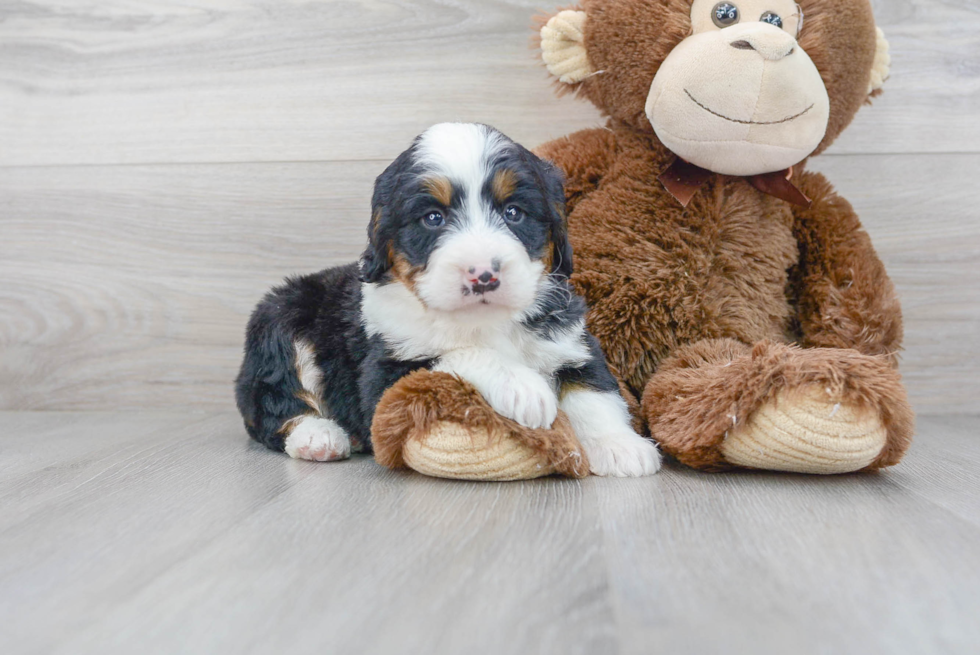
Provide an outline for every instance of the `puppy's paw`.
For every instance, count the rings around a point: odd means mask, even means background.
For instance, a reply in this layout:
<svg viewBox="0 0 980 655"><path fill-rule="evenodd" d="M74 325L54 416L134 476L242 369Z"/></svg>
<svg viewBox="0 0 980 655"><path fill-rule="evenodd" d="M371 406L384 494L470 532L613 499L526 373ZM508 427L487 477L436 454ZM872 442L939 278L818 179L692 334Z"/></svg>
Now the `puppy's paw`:
<svg viewBox="0 0 980 655"><path fill-rule="evenodd" d="M595 437L581 440L582 445L586 452L590 463L591 472L596 476L637 477L655 474L659 470L661 463L661 455L655 444L631 431L627 431L604 436Z"/></svg>
<svg viewBox="0 0 980 655"><path fill-rule="evenodd" d="M557 416L558 402L556 392L545 378L533 371L516 369L507 373L499 383L481 392L487 401L496 412L524 426L532 429L550 427Z"/></svg>
<svg viewBox="0 0 980 655"><path fill-rule="evenodd" d="M285 441L285 452L292 458L316 461L332 461L349 458L351 446L348 435L337 423L329 419L311 416L304 416L294 423Z"/></svg>

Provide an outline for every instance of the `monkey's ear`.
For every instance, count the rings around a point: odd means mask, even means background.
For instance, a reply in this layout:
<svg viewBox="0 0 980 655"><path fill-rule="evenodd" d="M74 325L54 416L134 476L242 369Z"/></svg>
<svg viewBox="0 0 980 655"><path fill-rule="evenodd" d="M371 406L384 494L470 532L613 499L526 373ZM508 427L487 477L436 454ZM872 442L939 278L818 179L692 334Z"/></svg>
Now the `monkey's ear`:
<svg viewBox="0 0 980 655"><path fill-rule="evenodd" d="M891 59L889 52L889 44L882 30L876 27L876 50L868 88L869 95L875 96L880 93L884 83L889 77Z"/></svg>
<svg viewBox="0 0 980 655"><path fill-rule="evenodd" d="M564 10L549 19L540 31L542 56L549 72L563 84L576 85L594 73L588 57L584 42L584 33L587 17L585 11L573 10Z"/></svg>

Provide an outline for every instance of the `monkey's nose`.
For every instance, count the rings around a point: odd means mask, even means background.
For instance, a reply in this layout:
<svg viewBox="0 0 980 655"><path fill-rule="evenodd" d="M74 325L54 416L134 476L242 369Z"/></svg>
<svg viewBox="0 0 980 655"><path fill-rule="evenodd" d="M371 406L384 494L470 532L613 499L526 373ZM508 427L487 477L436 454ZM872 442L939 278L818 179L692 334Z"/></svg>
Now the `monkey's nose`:
<svg viewBox="0 0 980 655"><path fill-rule="evenodd" d="M777 61L790 55L795 51L796 42L794 38L782 30L771 25L760 23L759 28L747 34L743 31L737 40L728 43L731 47L741 50L753 50L765 59L771 61Z"/></svg>

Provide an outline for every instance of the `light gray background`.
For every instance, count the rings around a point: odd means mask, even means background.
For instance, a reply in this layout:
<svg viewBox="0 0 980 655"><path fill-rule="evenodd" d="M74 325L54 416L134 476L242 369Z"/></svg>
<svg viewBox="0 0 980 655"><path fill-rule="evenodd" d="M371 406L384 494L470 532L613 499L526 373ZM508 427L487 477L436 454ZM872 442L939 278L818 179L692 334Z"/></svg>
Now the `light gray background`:
<svg viewBox="0 0 980 655"><path fill-rule="evenodd" d="M493 1L477 0L206 0L198 2L54 0L0 1L0 265L0 409L227 408L248 313L267 288L288 275L352 261L363 249L372 179L428 125L449 120L488 122L529 146L601 122L592 105L567 97L559 100L529 43L531 17L543 7L540 0ZM813 161L857 208L901 294L907 324L903 368L914 404L921 414L980 411L980 70L980 4L975 0L878 0L875 13L892 44L893 68L883 96L865 109L829 152Z"/></svg>
<svg viewBox="0 0 980 655"><path fill-rule="evenodd" d="M363 246L372 180L422 129L439 120L477 120L493 124L529 146L600 122L594 108L570 98L558 99L529 45L531 16L554 2L478 0L0 0L0 653L681 653L976 653L980 637L980 241L980 4L975 0L876 0L876 14L893 47L892 79L829 153L815 160L859 211L903 298L907 329L903 371L920 418L917 439L903 464L883 474L826 478L760 473L709 475L674 466L643 480L543 480L516 484L466 484L383 470L369 458L324 465L290 460L248 442L231 402L246 316L265 290L284 276L352 260Z"/></svg>

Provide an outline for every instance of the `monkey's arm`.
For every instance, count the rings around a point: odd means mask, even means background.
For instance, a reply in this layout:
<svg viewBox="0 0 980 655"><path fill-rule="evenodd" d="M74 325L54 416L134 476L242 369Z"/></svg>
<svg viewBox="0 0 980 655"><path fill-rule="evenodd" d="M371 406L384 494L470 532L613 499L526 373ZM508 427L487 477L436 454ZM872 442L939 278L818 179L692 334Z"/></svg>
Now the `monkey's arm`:
<svg viewBox="0 0 980 655"><path fill-rule="evenodd" d="M612 131L600 127L577 132L541 145L534 150L535 154L556 164L566 174L565 191L568 215L574 210L576 204L598 186L602 178L613 165L616 155L616 138Z"/></svg>
<svg viewBox="0 0 980 655"><path fill-rule="evenodd" d="M813 201L811 208L794 208L794 231L800 251L799 262L790 272L791 296L795 293L797 317L804 347L852 348L869 355L889 355L893 362L900 348L903 334L901 308L893 285L850 203L836 194L832 186L821 174L808 172L801 176L799 186Z"/></svg>

